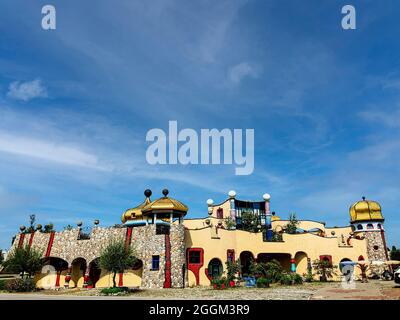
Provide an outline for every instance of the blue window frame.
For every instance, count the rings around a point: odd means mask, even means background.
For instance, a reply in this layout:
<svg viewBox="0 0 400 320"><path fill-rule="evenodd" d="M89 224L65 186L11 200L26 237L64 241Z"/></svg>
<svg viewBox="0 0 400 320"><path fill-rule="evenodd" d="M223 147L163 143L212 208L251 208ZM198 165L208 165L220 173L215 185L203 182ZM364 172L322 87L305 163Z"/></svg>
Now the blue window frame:
<svg viewBox="0 0 400 320"><path fill-rule="evenodd" d="M159 270L160 258L160 256L158 255L153 255L152 258L152 270Z"/></svg>

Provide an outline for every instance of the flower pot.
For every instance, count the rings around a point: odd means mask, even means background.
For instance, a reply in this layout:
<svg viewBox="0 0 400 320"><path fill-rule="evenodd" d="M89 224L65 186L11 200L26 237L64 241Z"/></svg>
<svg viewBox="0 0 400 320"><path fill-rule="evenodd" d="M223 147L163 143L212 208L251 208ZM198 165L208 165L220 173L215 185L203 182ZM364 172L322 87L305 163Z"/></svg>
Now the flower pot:
<svg viewBox="0 0 400 320"><path fill-rule="evenodd" d="M229 283L230 287L235 287L235 282L234 281L230 281Z"/></svg>
<svg viewBox="0 0 400 320"><path fill-rule="evenodd" d="M217 285L215 283L213 286L214 289L217 289Z"/></svg>
<svg viewBox="0 0 400 320"><path fill-rule="evenodd" d="M222 284L221 287L221 289L225 289L225 284Z"/></svg>

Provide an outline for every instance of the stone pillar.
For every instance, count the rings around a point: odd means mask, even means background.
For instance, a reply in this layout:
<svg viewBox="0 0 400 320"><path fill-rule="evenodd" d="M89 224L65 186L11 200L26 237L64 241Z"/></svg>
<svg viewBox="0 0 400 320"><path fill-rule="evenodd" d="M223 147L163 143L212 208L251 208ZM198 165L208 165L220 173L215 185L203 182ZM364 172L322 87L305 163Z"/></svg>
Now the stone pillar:
<svg viewBox="0 0 400 320"><path fill-rule="evenodd" d="M69 288L69 283L71 279L72 270L72 266L70 265L68 266L67 275L66 273L64 288Z"/></svg>
<svg viewBox="0 0 400 320"><path fill-rule="evenodd" d="M89 264L86 268L84 275L84 281L83 288L87 288L88 287L88 283L89 279L90 269Z"/></svg>

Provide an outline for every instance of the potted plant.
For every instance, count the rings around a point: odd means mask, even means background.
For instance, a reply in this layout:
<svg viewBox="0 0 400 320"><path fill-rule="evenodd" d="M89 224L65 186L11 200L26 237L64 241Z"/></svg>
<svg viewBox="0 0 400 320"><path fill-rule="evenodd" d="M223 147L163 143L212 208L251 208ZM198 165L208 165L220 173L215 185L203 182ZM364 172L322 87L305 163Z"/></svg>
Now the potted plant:
<svg viewBox="0 0 400 320"><path fill-rule="evenodd" d="M241 265L239 260L235 260L237 261L230 261L226 262L227 268L227 280L230 287L234 287L235 285L236 275L241 272Z"/></svg>

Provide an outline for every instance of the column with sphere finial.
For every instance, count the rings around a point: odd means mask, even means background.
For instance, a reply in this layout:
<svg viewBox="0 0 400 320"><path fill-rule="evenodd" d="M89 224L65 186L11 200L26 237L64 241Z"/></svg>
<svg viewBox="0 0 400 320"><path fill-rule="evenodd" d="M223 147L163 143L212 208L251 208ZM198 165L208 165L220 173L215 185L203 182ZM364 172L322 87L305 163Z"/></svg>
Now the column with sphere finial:
<svg viewBox="0 0 400 320"><path fill-rule="evenodd" d="M266 224L266 237L267 241L271 241L272 239L273 234L271 220L272 222L272 215L270 209L270 195L267 193L263 195L263 198L265 202L265 206Z"/></svg>
<svg viewBox="0 0 400 320"><path fill-rule="evenodd" d="M232 189L229 193L230 203L230 217L233 223L232 229L236 229L236 215L235 202L236 192L233 190Z"/></svg>

